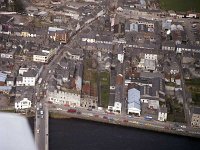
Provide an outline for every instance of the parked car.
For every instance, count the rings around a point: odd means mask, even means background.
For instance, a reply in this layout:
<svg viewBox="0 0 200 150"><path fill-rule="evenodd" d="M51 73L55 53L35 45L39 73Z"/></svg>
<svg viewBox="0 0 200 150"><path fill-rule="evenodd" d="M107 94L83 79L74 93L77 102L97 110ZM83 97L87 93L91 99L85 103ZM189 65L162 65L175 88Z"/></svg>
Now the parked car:
<svg viewBox="0 0 200 150"><path fill-rule="evenodd" d="M76 109L68 109L67 112L72 113L76 113Z"/></svg>

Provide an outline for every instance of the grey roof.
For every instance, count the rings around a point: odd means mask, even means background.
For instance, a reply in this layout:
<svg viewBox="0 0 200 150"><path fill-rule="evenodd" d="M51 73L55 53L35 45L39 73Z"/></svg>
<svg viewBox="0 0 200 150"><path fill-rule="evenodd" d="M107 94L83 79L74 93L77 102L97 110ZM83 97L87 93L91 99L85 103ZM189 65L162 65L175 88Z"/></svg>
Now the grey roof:
<svg viewBox="0 0 200 150"><path fill-rule="evenodd" d="M111 69L110 74L110 86L115 86L116 82L116 76L117 74L116 69Z"/></svg>
<svg viewBox="0 0 200 150"><path fill-rule="evenodd" d="M5 80L10 81L14 81L15 78L13 77L9 77Z"/></svg>
<svg viewBox="0 0 200 150"><path fill-rule="evenodd" d="M109 102L108 106L109 105L110 106L114 106L115 98L115 91L112 92L110 89Z"/></svg>
<svg viewBox="0 0 200 150"><path fill-rule="evenodd" d="M164 41L162 44L162 46L175 47L176 46L174 41Z"/></svg>
<svg viewBox="0 0 200 150"><path fill-rule="evenodd" d="M79 75L82 79L83 71L83 63L79 62L76 64L76 71L78 77Z"/></svg>
<svg viewBox="0 0 200 150"><path fill-rule="evenodd" d="M123 98L122 94L123 92L122 93L123 89L123 86L121 85L116 85L115 90L115 102L122 102L123 101L122 97Z"/></svg>
<svg viewBox="0 0 200 150"><path fill-rule="evenodd" d="M200 107L194 107L193 110L193 114L199 114L200 116Z"/></svg>
<svg viewBox="0 0 200 150"><path fill-rule="evenodd" d="M22 76L18 76L16 80L17 81L22 81Z"/></svg>
<svg viewBox="0 0 200 150"><path fill-rule="evenodd" d="M140 75L141 78L153 78L157 77L164 78L164 75L162 73L156 72L150 73L152 72L141 72Z"/></svg>
<svg viewBox="0 0 200 150"><path fill-rule="evenodd" d="M103 49L112 50L113 49L113 45L111 44L97 43L96 45L97 49Z"/></svg>
<svg viewBox="0 0 200 150"><path fill-rule="evenodd" d="M23 77L36 77L36 76L38 72L34 69L29 69L28 71L23 73Z"/></svg>
<svg viewBox="0 0 200 150"><path fill-rule="evenodd" d="M167 107L160 107L159 110L159 112L163 113L167 113Z"/></svg>

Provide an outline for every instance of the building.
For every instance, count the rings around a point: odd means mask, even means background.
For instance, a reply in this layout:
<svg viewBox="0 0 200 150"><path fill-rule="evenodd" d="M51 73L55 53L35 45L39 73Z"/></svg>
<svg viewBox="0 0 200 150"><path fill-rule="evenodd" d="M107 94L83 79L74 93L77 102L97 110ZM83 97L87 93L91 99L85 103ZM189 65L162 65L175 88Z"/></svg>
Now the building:
<svg viewBox="0 0 200 150"><path fill-rule="evenodd" d="M56 50L54 49L49 49L51 50L47 50L37 51L33 56L33 61L37 62L48 63L49 61L53 56L54 54L55 56Z"/></svg>
<svg viewBox="0 0 200 150"><path fill-rule="evenodd" d="M138 116L140 116L141 109L140 100L140 91L134 88L130 89L128 91L128 114L134 114Z"/></svg>
<svg viewBox="0 0 200 150"><path fill-rule="evenodd" d="M31 108L31 103L32 105L31 100L27 99L29 98L24 98L22 99L18 98L17 100L16 98L15 104L15 108L16 110L21 109L26 109Z"/></svg>
<svg viewBox="0 0 200 150"><path fill-rule="evenodd" d="M158 120L161 121L166 121L167 119L167 108L165 107L160 107L158 114Z"/></svg>
<svg viewBox="0 0 200 150"><path fill-rule="evenodd" d="M48 91L48 100L56 104L61 104L66 105L72 107L80 107L80 94L76 93L62 91L56 90L52 91Z"/></svg>
<svg viewBox="0 0 200 150"><path fill-rule="evenodd" d="M191 126L194 127L200 128L200 107L194 107L192 111L191 122Z"/></svg>
<svg viewBox="0 0 200 150"><path fill-rule="evenodd" d="M6 80L7 87L8 86L14 86L14 82L15 78L13 77L8 77Z"/></svg>

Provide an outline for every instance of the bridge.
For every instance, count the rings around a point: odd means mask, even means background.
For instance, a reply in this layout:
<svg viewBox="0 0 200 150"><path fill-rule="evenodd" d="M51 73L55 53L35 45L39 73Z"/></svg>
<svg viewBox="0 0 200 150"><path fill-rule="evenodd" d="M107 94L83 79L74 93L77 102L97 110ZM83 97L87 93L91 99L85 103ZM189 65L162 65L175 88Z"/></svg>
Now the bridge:
<svg viewBox="0 0 200 150"><path fill-rule="evenodd" d="M40 103L39 102L36 104L36 108L35 123L35 131L34 129L35 135L35 141L36 145L38 148L38 150L48 150L49 148L49 113L48 108L46 104Z"/></svg>

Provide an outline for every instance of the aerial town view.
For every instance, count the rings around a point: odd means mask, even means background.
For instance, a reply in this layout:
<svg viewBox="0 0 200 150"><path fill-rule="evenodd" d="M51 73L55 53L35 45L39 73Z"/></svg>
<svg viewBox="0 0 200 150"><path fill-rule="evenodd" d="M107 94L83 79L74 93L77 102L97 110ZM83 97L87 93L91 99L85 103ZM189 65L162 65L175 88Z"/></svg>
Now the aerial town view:
<svg viewBox="0 0 200 150"><path fill-rule="evenodd" d="M129 150L164 149L187 150L200 149L200 0L0 0L0 137L0 149L5 150L64 150L68 149L73 150ZM25 137L26 132L30 134L29 138Z"/></svg>

